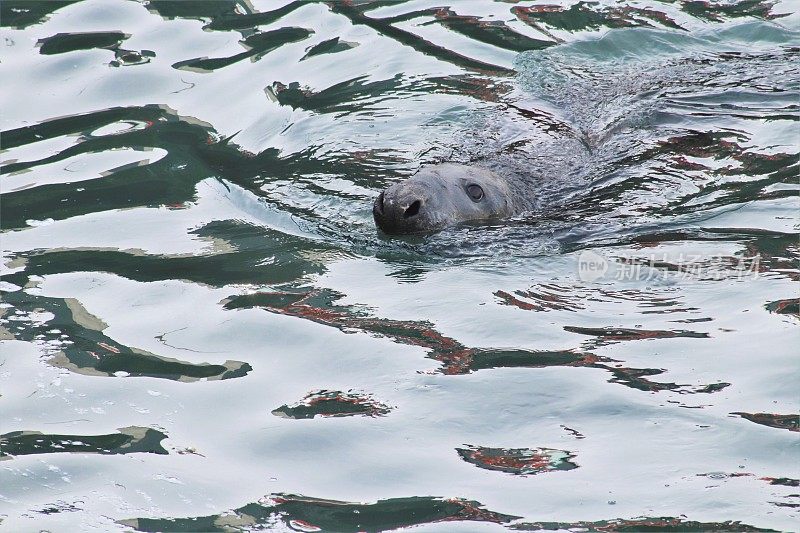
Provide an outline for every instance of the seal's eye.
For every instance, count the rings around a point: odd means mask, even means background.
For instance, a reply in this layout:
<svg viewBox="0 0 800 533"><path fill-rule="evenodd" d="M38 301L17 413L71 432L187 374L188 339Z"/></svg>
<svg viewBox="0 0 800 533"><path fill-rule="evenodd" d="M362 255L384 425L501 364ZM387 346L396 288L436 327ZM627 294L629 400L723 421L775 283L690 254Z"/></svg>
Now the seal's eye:
<svg viewBox="0 0 800 533"><path fill-rule="evenodd" d="M484 196L484 191L479 185L475 184L471 184L466 187L467 193L473 201L477 202L481 200Z"/></svg>

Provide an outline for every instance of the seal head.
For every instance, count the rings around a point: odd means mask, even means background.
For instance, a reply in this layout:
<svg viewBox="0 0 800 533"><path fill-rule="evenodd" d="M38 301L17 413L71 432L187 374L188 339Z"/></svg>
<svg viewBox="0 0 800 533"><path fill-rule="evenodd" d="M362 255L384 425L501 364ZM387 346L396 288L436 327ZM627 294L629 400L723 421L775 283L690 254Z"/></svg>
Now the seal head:
<svg viewBox="0 0 800 533"><path fill-rule="evenodd" d="M377 226L386 234L410 234L436 231L457 223L471 221L485 221L507 217L513 214L511 192L506 181L493 172L482 168L449 163L425 167L409 179L391 186L380 193L373 206L373 215Z"/></svg>

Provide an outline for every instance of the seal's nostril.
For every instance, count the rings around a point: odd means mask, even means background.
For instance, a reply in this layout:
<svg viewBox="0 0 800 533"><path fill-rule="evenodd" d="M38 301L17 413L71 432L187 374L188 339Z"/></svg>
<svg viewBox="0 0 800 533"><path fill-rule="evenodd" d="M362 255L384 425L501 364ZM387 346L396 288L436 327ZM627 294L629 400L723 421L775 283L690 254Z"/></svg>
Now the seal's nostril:
<svg viewBox="0 0 800 533"><path fill-rule="evenodd" d="M376 206L379 212L383 214L384 208L384 192L381 192L378 197L376 202Z"/></svg>
<svg viewBox="0 0 800 533"><path fill-rule="evenodd" d="M403 215L404 218L410 218L418 214L421 206L421 201L417 200L410 204L409 207L405 211Z"/></svg>

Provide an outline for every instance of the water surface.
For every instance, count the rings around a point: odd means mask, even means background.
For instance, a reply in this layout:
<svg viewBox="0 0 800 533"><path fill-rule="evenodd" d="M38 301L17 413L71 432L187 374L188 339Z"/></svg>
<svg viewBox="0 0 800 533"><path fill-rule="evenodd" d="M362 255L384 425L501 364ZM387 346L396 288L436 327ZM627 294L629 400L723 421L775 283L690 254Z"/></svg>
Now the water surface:
<svg viewBox="0 0 800 533"><path fill-rule="evenodd" d="M8 530L379 531L413 527L419 531L656 530L791 531L798 523L800 399L798 392L798 184L800 84L800 18L791 2L661 2L404 1L5 1L1 5L0 175L3 268L0 373L0 527ZM531 208L516 218L487 226L464 225L426 236L388 238L375 231L370 206L380 190L426 165L447 160L487 167L509 178Z"/></svg>

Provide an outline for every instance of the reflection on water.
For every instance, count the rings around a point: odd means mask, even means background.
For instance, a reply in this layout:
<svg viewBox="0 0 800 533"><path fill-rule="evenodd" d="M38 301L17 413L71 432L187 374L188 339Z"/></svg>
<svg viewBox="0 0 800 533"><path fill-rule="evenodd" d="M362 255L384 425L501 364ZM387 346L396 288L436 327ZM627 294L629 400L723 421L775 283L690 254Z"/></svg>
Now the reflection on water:
<svg viewBox="0 0 800 533"><path fill-rule="evenodd" d="M271 312L302 318L337 328L345 332L361 331L390 338L401 344L423 347L429 351L429 357L442 363L441 372L449 375L470 373L483 369L506 367L529 367L568 366L601 368L610 371L614 377L609 381L648 391L671 390L687 393L714 392L726 387L729 383L717 383L701 387L653 382L644 377L661 374L665 370L625 368L616 360L598 356L576 349L553 351L514 349L468 348L454 339L441 335L427 322L399 321L369 317L357 309L336 305L335 300L344 296L321 291L301 289L297 292L257 293L238 296L224 302L225 309L261 307ZM587 328L564 326L565 331L615 340L680 337L707 338L707 333L687 331L658 331ZM601 342L587 343L587 349L599 346Z"/></svg>
<svg viewBox="0 0 800 533"><path fill-rule="evenodd" d="M787 429L795 432L800 431L800 422L797 415L781 415L765 413L752 413L734 412L733 415L738 415L753 422L767 426L782 429Z"/></svg>
<svg viewBox="0 0 800 533"><path fill-rule="evenodd" d="M226 58L212 58L192 59L172 64L175 69L205 71L212 71L226 67L247 58L258 59L259 55L265 54L286 44L303 40L310 36L313 32L301 28L289 27L263 33L257 33L241 41L242 45L249 50Z"/></svg>
<svg viewBox="0 0 800 533"><path fill-rule="evenodd" d="M215 379L227 379L246 375L252 368L249 364L237 361L227 361L223 364L191 363L157 355L137 348L124 345L102 333L108 326L85 309L78 300L71 298L62 299L41 297L18 290L4 294L4 302L14 308L14 316L3 322L14 327L1 329L6 339L12 338L42 344L43 352L50 357L45 361L50 365L86 375L97 376L143 376L177 380L186 382L191 381ZM44 314L49 316L44 320L36 320Z"/></svg>
<svg viewBox="0 0 800 533"><path fill-rule="evenodd" d="M693 532L699 533L709 531L742 532L769 532L774 530L754 527L735 521L729 521L714 523L705 523L672 517L660 517L658 518L635 519L631 520L621 519L607 520L595 522L578 522L574 523L542 522L515 524L512 529L526 531L558 531L571 528L589 532L618 531L623 532L650 531L670 531Z"/></svg>
<svg viewBox="0 0 800 533"><path fill-rule="evenodd" d="M516 449L488 448L477 446L470 446L466 448L457 448L456 450L465 461L489 470L496 470L519 475L525 475L558 470L572 470L579 466L570 460L575 457L567 451L541 448L537 449Z"/></svg>
<svg viewBox="0 0 800 533"><path fill-rule="evenodd" d="M378 501L372 504L362 504L281 494L266 496L257 503L252 503L221 515L169 520L140 519L124 520L120 522L139 531L238 531L242 530L272 528L282 523L288 525L290 531L333 531L342 532L377 531L403 528L438 522L463 521L487 522L502 524L518 518L486 510L477 502L458 499L447 499L424 497L394 498Z"/></svg>
<svg viewBox="0 0 800 533"><path fill-rule="evenodd" d="M13 530L52 529L379 531L421 526L427 530L790 531L798 518L797 283L800 277L797 225L800 155L800 14L786 1L573 2L485 1L139 0L111 4L98 0L6 0L0 3L3 78L0 153L2 268L0 323L2 397L0 519ZM493 225L459 225L433 235L389 239L375 230L370 209L377 192L426 165L449 161L490 168L508 180L520 213Z"/></svg>
<svg viewBox="0 0 800 533"><path fill-rule="evenodd" d="M352 391L347 392L322 390L308 394L301 402L293 406L284 405L272 411L272 414L283 418L302 419L313 418L317 416L326 417L354 416L358 415L369 416L385 416L392 410L387 406L383 405L366 395L357 394Z"/></svg>
<svg viewBox="0 0 800 533"><path fill-rule="evenodd" d="M150 428L131 427L120 429L118 433L106 435L59 435L43 434L37 431L17 431L5 434L0 436L2 448L0 452L0 458L9 458L22 455L52 453L80 453L121 454L142 452L160 454L168 453L159 443L168 436L163 433Z"/></svg>

